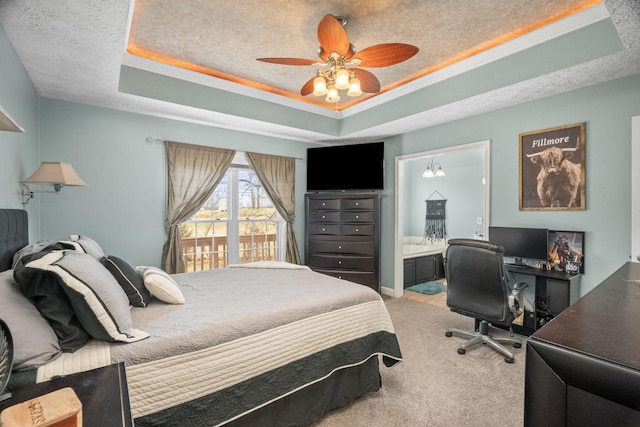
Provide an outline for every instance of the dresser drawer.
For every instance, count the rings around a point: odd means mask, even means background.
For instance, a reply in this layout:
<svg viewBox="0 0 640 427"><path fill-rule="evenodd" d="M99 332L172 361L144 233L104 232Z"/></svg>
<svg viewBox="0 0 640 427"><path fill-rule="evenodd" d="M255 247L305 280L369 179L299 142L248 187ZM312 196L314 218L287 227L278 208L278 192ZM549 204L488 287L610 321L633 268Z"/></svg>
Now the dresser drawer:
<svg viewBox="0 0 640 427"><path fill-rule="evenodd" d="M349 211L347 212L341 212L340 218L342 223L374 223L374 212L367 212Z"/></svg>
<svg viewBox="0 0 640 427"><path fill-rule="evenodd" d="M374 234L375 228L373 224L345 224L347 225L342 225L341 230L341 235L346 236L373 236Z"/></svg>
<svg viewBox="0 0 640 427"><path fill-rule="evenodd" d="M309 240L309 255L321 253L370 255L373 256L375 251L374 242L351 242L337 241Z"/></svg>
<svg viewBox="0 0 640 427"><path fill-rule="evenodd" d="M309 212L308 216L309 222L335 223L340 222L341 218L341 214L337 211L333 212L329 211L323 211L317 212Z"/></svg>
<svg viewBox="0 0 640 427"><path fill-rule="evenodd" d="M379 291L379 287L375 273L371 272L345 271L334 270L326 269L313 269L314 271L332 276L337 278L346 280L368 286L372 288L377 291Z"/></svg>
<svg viewBox="0 0 640 427"><path fill-rule="evenodd" d="M338 224L318 224L314 223L308 225L308 235L341 235L341 226Z"/></svg>
<svg viewBox="0 0 640 427"><path fill-rule="evenodd" d="M373 272L375 268L375 259L371 256L351 256L329 255L311 255L309 261L309 267L313 268L346 269L355 269L368 272Z"/></svg>
<svg viewBox="0 0 640 427"><path fill-rule="evenodd" d="M342 199L341 210L374 210L374 200L370 198L366 199Z"/></svg>
<svg viewBox="0 0 640 427"><path fill-rule="evenodd" d="M317 210L315 211L324 210L340 210L340 199L309 199L309 210Z"/></svg>

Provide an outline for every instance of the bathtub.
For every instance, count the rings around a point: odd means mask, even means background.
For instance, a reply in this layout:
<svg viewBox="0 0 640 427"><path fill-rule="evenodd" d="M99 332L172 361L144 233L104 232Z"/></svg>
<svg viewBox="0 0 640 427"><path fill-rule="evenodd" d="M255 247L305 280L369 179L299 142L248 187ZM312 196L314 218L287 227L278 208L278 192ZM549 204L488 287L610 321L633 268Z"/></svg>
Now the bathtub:
<svg viewBox="0 0 640 427"><path fill-rule="evenodd" d="M422 237L412 236L405 236L403 239L403 258L406 259L443 253L446 249L446 239L435 240L433 242L428 239L423 239Z"/></svg>

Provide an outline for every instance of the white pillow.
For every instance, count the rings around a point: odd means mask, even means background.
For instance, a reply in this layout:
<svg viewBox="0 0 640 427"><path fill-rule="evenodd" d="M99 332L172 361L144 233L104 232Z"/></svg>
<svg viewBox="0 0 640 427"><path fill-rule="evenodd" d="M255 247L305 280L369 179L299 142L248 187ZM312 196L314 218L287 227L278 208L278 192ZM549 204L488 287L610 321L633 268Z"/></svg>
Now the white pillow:
<svg viewBox="0 0 640 427"><path fill-rule="evenodd" d="M146 288L156 297L162 301L171 304L185 304L185 299L181 291L179 286L169 274L159 268L147 266L139 266L135 269L142 277Z"/></svg>

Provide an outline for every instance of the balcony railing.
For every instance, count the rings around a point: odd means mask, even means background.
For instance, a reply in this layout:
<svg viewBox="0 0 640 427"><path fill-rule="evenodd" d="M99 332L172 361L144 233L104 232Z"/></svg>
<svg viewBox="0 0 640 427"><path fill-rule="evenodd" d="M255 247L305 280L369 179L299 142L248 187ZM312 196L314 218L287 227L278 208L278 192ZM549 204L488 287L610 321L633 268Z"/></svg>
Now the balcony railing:
<svg viewBox="0 0 640 427"><path fill-rule="evenodd" d="M200 271L209 269L226 267L228 264L228 248L226 236L207 237L198 238L192 237L182 238L183 252L187 272ZM253 235L240 236L239 249L240 263L245 263L254 261L269 260L273 261L277 260L277 234L268 234L266 235Z"/></svg>

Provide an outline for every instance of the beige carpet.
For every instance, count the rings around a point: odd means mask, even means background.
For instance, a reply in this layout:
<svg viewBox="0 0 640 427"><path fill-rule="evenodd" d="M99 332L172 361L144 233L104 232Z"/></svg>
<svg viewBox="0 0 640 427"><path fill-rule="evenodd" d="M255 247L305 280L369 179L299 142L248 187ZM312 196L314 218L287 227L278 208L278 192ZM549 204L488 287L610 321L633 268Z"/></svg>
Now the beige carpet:
<svg viewBox="0 0 640 427"><path fill-rule="evenodd" d="M459 427L522 426L523 421L525 345L519 349L511 348L515 355L515 363L507 365L501 355L486 346L469 350L466 355L458 355L456 351L462 339L454 337L448 338L443 334L448 327L473 329L473 319L457 314L433 304L417 301L406 296L405 298L384 298L398 336L404 360L389 369L381 364L382 388L379 392L367 395L347 406L328 414L313 427L402 427L425 426ZM497 329L496 335L507 333Z"/></svg>

